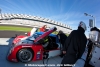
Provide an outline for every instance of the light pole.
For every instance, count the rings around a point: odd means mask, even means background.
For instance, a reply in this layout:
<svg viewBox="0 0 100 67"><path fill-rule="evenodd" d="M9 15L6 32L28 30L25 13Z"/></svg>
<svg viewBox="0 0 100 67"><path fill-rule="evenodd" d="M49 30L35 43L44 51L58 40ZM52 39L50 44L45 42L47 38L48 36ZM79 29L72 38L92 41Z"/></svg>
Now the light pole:
<svg viewBox="0 0 100 67"><path fill-rule="evenodd" d="M94 27L96 24L96 20L94 16L86 13L84 13L84 15L89 16L91 16L94 20Z"/></svg>
<svg viewBox="0 0 100 67"><path fill-rule="evenodd" d="M0 16L1 14L1 8L0 10ZM1 17L0 19L2 19Z"/></svg>
<svg viewBox="0 0 100 67"><path fill-rule="evenodd" d="M2 16L1 9L0 10L0 24L1 22Z"/></svg>

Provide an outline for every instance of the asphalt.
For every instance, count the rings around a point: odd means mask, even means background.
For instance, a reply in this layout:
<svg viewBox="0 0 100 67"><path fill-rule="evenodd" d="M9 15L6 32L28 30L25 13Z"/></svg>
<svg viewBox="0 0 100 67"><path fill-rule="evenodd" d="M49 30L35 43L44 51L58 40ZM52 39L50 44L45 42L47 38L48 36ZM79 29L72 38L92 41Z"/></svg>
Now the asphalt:
<svg viewBox="0 0 100 67"><path fill-rule="evenodd" d="M8 38L15 37L17 35L25 35L26 32L13 31L0 31L0 38Z"/></svg>
<svg viewBox="0 0 100 67"><path fill-rule="evenodd" d="M6 38L15 37L17 35L25 35L26 32L18 31L0 31L0 38ZM31 28L33 27L25 26L13 25L0 24L0 26L7 26L18 27L22 27Z"/></svg>

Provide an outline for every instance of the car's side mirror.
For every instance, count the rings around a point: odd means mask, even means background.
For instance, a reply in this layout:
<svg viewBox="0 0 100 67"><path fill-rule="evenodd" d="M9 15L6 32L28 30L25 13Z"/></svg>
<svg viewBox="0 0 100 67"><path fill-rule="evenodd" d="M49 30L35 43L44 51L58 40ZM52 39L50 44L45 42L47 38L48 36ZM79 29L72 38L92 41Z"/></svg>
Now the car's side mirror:
<svg viewBox="0 0 100 67"><path fill-rule="evenodd" d="M90 28L94 27L93 19L89 19L89 24Z"/></svg>

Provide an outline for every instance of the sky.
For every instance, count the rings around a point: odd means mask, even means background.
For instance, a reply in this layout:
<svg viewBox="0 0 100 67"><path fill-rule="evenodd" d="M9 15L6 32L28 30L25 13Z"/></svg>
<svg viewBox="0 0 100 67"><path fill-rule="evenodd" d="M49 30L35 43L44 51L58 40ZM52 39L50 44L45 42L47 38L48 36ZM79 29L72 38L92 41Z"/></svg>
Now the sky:
<svg viewBox="0 0 100 67"><path fill-rule="evenodd" d="M87 30L86 35L87 35L89 31L88 26L89 28L89 19L93 19L93 18L89 16L85 16L84 13L87 13L94 16L96 19L96 26L100 28L100 15L99 17L100 11L100 0L0 0L0 5L1 13L6 13L21 14L25 14L34 16L38 16L41 17L46 18L60 22L68 25L71 26L72 29L77 29L77 27L80 21L81 21L85 22L87 26Z"/></svg>

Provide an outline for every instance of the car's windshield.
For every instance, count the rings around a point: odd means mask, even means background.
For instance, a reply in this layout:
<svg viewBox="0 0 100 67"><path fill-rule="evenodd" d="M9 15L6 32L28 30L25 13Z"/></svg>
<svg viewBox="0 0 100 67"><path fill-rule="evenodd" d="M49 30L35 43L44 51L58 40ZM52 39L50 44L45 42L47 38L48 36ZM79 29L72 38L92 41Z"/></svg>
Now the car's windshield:
<svg viewBox="0 0 100 67"><path fill-rule="evenodd" d="M31 36L35 38L35 39L41 35L43 34L38 34L36 33Z"/></svg>
<svg viewBox="0 0 100 67"><path fill-rule="evenodd" d="M34 35L28 37L26 40L34 40L41 35L43 34L34 33L36 34L32 34Z"/></svg>

